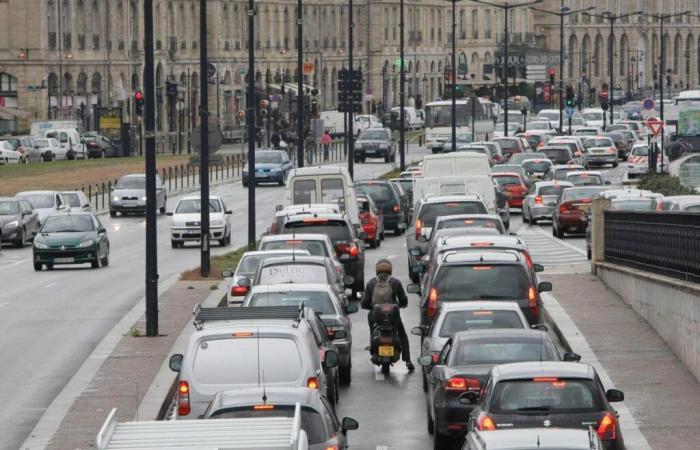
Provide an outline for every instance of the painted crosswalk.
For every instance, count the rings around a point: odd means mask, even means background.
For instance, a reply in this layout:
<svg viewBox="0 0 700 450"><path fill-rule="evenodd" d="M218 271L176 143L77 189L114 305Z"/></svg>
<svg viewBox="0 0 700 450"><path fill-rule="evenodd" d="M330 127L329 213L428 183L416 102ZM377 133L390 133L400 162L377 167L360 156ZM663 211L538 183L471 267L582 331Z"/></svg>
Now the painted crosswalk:
<svg viewBox="0 0 700 450"><path fill-rule="evenodd" d="M534 225L534 227L525 225L518 232L527 245L534 261L543 265L546 269L553 266L575 265L576 264L587 263L586 251L553 236L544 229Z"/></svg>

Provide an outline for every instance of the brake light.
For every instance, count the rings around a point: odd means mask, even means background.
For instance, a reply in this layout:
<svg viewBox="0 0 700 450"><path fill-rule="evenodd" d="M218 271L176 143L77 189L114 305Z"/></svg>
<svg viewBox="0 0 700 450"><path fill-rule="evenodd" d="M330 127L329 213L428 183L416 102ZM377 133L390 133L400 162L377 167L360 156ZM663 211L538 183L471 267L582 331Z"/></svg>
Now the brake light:
<svg viewBox="0 0 700 450"><path fill-rule="evenodd" d="M307 381L307 387L311 389L319 389L319 383L317 378L315 377L309 377Z"/></svg>
<svg viewBox="0 0 700 450"><path fill-rule="evenodd" d="M608 149L608 152L611 154L616 154L617 152L616 148L614 147L612 147Z"/></svg>
<svg viewBox="0 0 700 450"><path fill-rule="evenodd" d="M401 210L400 206L399 205L395 205L393 208L393 211L396 212L400 212Z"/></svg>
<svg viewBox="0 0 700 450"><path fill-rule="evenodd" d="M558 378L554 377L535 377L534 379L533 377L533 382L557 382L558 380Z"/></svg>
<svg viewBox="0 0 700 450"><path fill-rule="evenodd" d="M241 338L242 337L252 337L254 333L250 332L237 332L232 334L233 337Z"/></svg>
<svg viewBox="0 0 700 450"><path fill-rule="evenodd" d="M610 413L606 412L600 423L598 427L597 432L599 436L602 440L615 440L617 436L616 424L616 420L614 416Z"/></svg>
<svg viewBox="0 0 700 450"><path fill-rule="evenodd" d="M493 312L491 311L484 310L480 311L473 311L472 314L474 316L488 316L493 315Z"/></svg>
<svg viewBox="0 0 700 450"><path fill-rule="evenodd" d="M286 243L284 244L300 244L304 242L301 240L288 240L284 242Z"/></svg>
<svg viewBox="0 0 700 450"><path fill-rule="evenodd" d="M458 377L452 377L445 382L445 389L449 391L457 391L464 392L468 391L479 392L481 387L479 381L475 379L464 378Z"/></svg>
<svg viewBox="0 0 700 450"><path fill-rule="evenodd" d="M324 223L328 222L328 219L322 218L307 218L302 220L305 223Z"/></svg>
<svg viewBox="0 0 700 450"><path fill-rule="evenodd" d="M490 242L475 242L470 244L473 247L489 247L494 245L494 243Z"/></svg>
<svg viewBox="0 0 700 450"><path fill-rule="evenodd" d="M492 418L484 413L482 413L478 418L477 423L477 427L479 431L492 431L496 430L496 425Z"/></svg>
<svg viewBox="0 0 700 450"><path fill-rule="evenodd" d="M436 288L431 288L429 295L427 309L428 316L431 320L435 317L437 310L438 293Z"/></svg>
<svg viewBox="0 0 700 450"><path fill-rule="evenodd" d="M560 205L559 210L560 213L565 213L569 212L569 206L571 206L567 203L565 203Z"/></svg>
<svg viewBox="0 0 700 450"><path fill-rule="evenodd" d="M276 406L272 405L256 405L252 408L257 411L264 410L274 410Z"/></svg>
<svg viewBox="0 0 700 450"><path fill-rule="evenodd" d="M528 294L529 306L531 314L535 317L537 317L538 313L537 296L535 288L531 286L528 291Z"/></svg>
<svg viewBox="0 0 700 450"><path fill-rule="evenodd" d="M419 239L421 237L422 231L422 227L423 225L420 219L417 219L415 223L415 239Z"/></svg>
<svg viewBox="0 0 700 450"><path fill-rule="evenodd" d="M542 204L543 202L543 197L541 196L536 196L535 199L535 203L538 204Z"/></svg>
<svg viewBox="0 0 700 450"><path fill-rule="evenodd" d="M359 254L359 250L357 246L351 243L349 251L350 256L357 257Z"/></svg>
<svg viewBox="0 0 700 450"><path fill-rule="evenodd" d="M178 385L178 415L183 416L188 415L191 411L189 396L189 385L187 381L181 380Z"/></svg>
<svg viewBox="0 0 700 450"><path fill-rule="evenodd" d="M248 291L248 287L244 286L239 286L237 285L232 287L231 291L231 295L234 296L244 296L246 295Z"/></svg>
<svg viewBox="0 0 700 450"><path fill-rule="evenodd" d="M326 447L325 450L339 450L338 446L336 445L333 445Z"/></svg>
<svg viewBox="0 0 700 450"><path fill-rule="evenodd" d="M472 269L476 271L483 271L490 270L493 268L490 266L473 266Z"/></svg>

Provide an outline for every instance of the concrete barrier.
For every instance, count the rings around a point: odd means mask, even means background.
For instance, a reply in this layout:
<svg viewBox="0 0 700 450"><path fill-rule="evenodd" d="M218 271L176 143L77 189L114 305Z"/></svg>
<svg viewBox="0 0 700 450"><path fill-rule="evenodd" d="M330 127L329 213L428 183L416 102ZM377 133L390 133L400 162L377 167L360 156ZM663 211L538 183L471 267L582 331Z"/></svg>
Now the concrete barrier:
<svg viewBox="0 0 700 450"><path fill-rule="evenodd" d="M606 262L595 261L594 272L606 285L615 292L652 326L669 347L700 382L700 284L693 283Z"/></svg>

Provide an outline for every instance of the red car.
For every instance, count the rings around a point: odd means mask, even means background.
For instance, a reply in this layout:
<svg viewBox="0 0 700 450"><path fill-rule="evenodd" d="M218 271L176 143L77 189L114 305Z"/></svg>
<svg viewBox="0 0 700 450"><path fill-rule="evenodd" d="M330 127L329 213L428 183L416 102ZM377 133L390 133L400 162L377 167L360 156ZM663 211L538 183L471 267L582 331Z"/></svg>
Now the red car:
<svg viewBox="0 0 700 450"><path fill-rule="evenodd" d="M522 208L524 197L527 195L528 189L520 174L513 172L504 172L502 173L494 173L492 176L497 183L507 192L507 200L509 208Z"/></svg>
<svg viewBox="0 0 700 450"><path fill-rule="evenodd" d="M585 233L588 223L588 214L591 205L592 199L605 190L607 187L593 186L577 187L568 188L563 190L554 209L552 220L553 222L553 235L559 238L563 238L565 233Z"/></svg>
<svg viewBox="0 0 700 450"><path fill-rule="evenodd" d="M374 204L370 197L359 195L357 197L359 212L362 228L366 235L365 243L369 244L370 248L376 248L380 246L381 242L384 238L384 230L383 215Z"/></svg>

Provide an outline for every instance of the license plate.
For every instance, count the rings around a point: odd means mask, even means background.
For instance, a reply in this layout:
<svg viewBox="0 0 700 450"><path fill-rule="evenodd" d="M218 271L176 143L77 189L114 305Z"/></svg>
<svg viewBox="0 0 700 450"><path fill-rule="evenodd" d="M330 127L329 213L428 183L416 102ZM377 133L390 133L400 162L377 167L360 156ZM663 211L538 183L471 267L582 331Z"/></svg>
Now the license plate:
<svg viewBox="0 0 700 450"><path fill-rule="evenodd" d="M394 355L394 347L390 345L380 345L378 351L379 356L382 357L393 357Z"/></svg>
<svg viewBox="0 0 700 450"><path fill-rule="evenodd" d="M129 201L124 201L123 204L124 207L133 207L137 206L137 202Z"/></svg>
<svg viewBox="0 0 700 450"><path fill-rule="evenodd" d="M57 263L72 263L74 262L74 258L72 257L66 257L62 258L54 258L54 262Z"/></svg>

